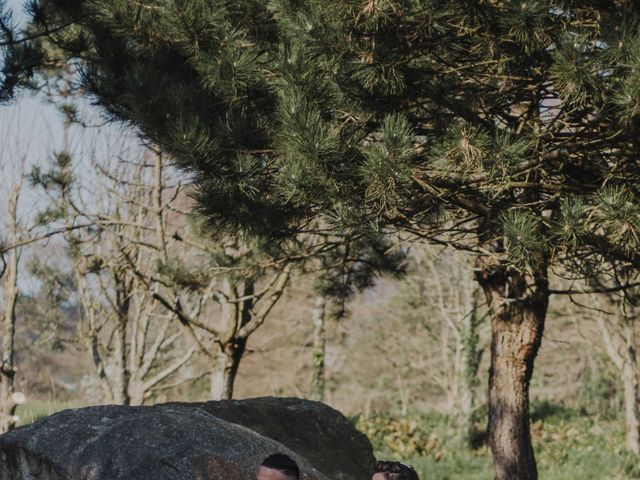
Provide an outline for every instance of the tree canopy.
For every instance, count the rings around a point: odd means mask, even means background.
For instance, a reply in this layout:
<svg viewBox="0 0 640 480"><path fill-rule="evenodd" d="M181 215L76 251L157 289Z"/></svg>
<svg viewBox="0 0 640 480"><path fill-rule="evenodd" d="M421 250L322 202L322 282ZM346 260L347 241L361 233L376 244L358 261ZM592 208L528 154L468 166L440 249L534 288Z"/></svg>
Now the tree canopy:
<svg viewBox="0 0 640 480"><path fill-rule="evenodd" d="M519 266L539 261L543 252L557 256L568 251L608 252L635 264L637 212L628 205L636 194L629 178L637 174L634 159L637 124L638 61L640 53L635 8L622 2L443 2L433 1L305 2L215 1L43 1L34 5L33 42L24 45L44 58L45 65L59 63L60 55L77 60L83 87L115 118L132 123L199 178L201 207L215 220L272 235L304 231L318 216L336 227L378 230L386 226L424 233L444 228L461 240L466 234L477 235L476 220L484 219L503 232L510 261ZM596 219L602 228L590 228Z"/></svg>

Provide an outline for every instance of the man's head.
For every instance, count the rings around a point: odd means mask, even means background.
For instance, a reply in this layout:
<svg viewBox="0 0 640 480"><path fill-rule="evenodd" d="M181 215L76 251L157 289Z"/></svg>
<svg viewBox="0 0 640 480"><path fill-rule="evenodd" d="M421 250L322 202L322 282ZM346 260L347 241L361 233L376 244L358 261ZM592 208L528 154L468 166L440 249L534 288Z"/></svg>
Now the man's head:
<svg viewBox="0 0 640 480"><path fill-rule="evenodd" d="M271 455L264 460L260 466L258 471L257 480L299 480L300 476L300 471L296 462L288 456L284 454L277 453Z"/></svg>
<svg viewBox="0 0 640 480"><path fill-rule="evenodd" d="M386 461L378 461L375 468L372 480L420 480L415 470L410 466L400 462Z"/></svg>

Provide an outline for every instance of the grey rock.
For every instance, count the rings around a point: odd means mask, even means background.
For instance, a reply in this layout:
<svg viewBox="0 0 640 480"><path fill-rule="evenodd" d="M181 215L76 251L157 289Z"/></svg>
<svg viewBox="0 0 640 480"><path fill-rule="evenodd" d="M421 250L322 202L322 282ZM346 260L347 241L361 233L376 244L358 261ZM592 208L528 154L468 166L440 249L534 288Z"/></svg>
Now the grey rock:
<svg viewBox="0 0 640 480"><path fill-rule="evenodd" d="M334 480L370 480L375 463L373 449L367 437L356 429L341 413L323 403L295 398L262 397L242 400L213 401L200 404L200 408L217 417L236 424L242 425L264 436L279 442L299 454L318 470Z"/></svg>
<svg viewBox="0 0 640 480"><path fill-rule="evenodd" d="M215 417L201 408L169 405L150 407L99 406L64 411L0 436L0 480L254 480L259 463L271 453L282 452L292 456L300 464L304 480L327 480L331 478L318 472L303 456L280 443L242 426Z"/></svg>

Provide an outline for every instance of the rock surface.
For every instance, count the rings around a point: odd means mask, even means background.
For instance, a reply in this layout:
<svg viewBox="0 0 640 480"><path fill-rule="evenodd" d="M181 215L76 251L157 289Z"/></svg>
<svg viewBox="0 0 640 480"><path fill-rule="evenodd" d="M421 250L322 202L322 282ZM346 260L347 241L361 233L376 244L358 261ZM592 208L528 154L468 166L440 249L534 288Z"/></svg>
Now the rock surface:
<svg viewBox="0 0 640 480"><path fill-rule="evenodd" d="M299 462L305 480L370 480L375 459L368 439L354 428L343 415L322 403L290 398L263 397L254 399L186 404L170 404L147 407L100 406L64 411L0 436L0 480L253 480L261 460L273 452L287 453Z"/></svg>
<svg viewBox="0 0 640 480"><path fill-rule="evenodd" d="M251 399L206 402L200 405L203 410L217 417L246 427L281 443L302 456L317 469L334 480L370 480L375 463L372 446L366 436L357 430L342 414L323 403L293 398L260 397Z"/></svg>
<svg viewBox="0 0 640 480"><path fill-rule="evenodd" d="M273 452L282 452L290 455L299 462L305 480L330 480L315 469L301 456L275 441L241 426L215 417L198 408L165 406L143 407L102 406L64 411L0 436L0 480L253 480L261 460Z"/></svg>

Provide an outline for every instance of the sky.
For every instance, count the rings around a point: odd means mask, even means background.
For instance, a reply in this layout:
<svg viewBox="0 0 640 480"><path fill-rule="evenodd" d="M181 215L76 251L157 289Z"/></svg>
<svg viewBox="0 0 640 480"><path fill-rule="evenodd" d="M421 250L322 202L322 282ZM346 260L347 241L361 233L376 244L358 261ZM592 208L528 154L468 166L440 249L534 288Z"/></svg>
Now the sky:
<svg viewBox="0 0 640 480"><path fill-rule="evenodd" d="M17 21L20 18L19 15L22 15L24 11L25 0L5 0L5 3L8 7L10 9L14 12L14 17Z"/></svg>
<svg viewBox="0 0 640 480"><path fill-rule="evenodd" d="M41 95L23 90L12 103L0 106L0 158L2 169L0 173L0 208L3 203L2 192L8 191L6 187L15 181L17 175L27 172L37 165L46 166L54 152L65 150L76 155L79 163L85 162L95 155L119 155L123 137L123 125L105 124L99 110L91 106L88 98L79 105L84 119L95 125L103 125L99 128L82 129L78 127L65 128L64 116ZM14 13L14 19L24 18L24 14L15 15L15 12L23 12L24 0L6 0L6 4ZM123 148L130 152L130 141ZM30 198L29 202L34 202L37 198Z"/></svg>
<svg viewBox="0 0 640 480"><path fill-rule="evenodd" d="M2 142L2 156L11 158L3 158L2 167L0 174L0 192L6 191L7 184L13 182L20 168L17 164L24 159L29 164L39 164L47 158L52 148L60 148L63 142L64 132L63 119L53 106L49 105L41 98L25 92L21 92L16 100L8 105L0 106L0 142ZM14 20L18 21L24 18L24 0L6 0L7 7L13 12ZM9 169L7 164L11 164L13 168Z"/></svg>
<svg viewBox="0 0 640 480"><path fill-rule="evenodd" d="M74 176L81 179L90 199L92 178L87 172L92 161L119 158L140 154L140 143L132 133L121 125L106 124L99 111L90 105L88 99L79 104L84 119L99 127L84 129L77 127L65 127L64 116L41 95L23 91L10 104L0 105L0 242L5 238L4 226L7 219L7 202L9 194L14 184L22 179L23 185L19 206L19 215L23 225L28 225L36 214L48 206L50 201L40 190L30 187L25 179L35 166L47 168L56 152L67 151L74 157ZM26 18L23 12L23 0L7 0L6 5L14 11L14 19ZM21 289L28 291L34 288L32 281L28 276L22 276ZM44 243L31 251L43 250L48 245Z"/></svg>

